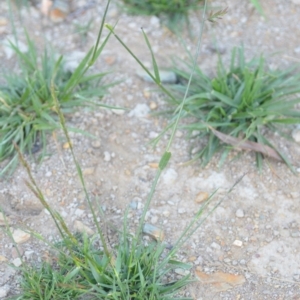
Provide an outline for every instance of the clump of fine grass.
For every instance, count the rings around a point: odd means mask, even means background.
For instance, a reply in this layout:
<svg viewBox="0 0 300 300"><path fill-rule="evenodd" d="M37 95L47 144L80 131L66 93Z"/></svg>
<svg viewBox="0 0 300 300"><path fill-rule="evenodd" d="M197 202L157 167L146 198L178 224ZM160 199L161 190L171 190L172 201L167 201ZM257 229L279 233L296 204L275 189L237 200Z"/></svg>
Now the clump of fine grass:
<svg viewBox="0 0 300 300"><path fill-rule="evenodd" d="M199 4L202 2L203 4L204 0L140 0L123 0L125 7L124 7L127 12L132 14L149 15L154 15L160 17L166 24L170 29L175 31L181 28L184 23L189 24L189 20L188 16L189 12L201 9L204 6Z"/></svg>
<svg viewBox="0 0 300 300"><path fill-rule="evenodd" d="M279 125L300 124L300 111L294 108L300 101L297 95L300 91L300 74L295 72L294 68L272 71L266 69L263 56L246 61L243 48L233 48L230 66L226 68L219 57L216 75L212 78L205 74L197 66L189 91L188 98L184 106L184 116L192 119L189 125L185 126L191 136L199 141L206 140L205 145L197 152L197 157L201 158L203 165L207 164L217 152L224 151L220 161L223 162L230 150L234 147L256 151L257 164L261 167L263 155L267 155L279 160L283 160L290 166L289 161L265 135L266 129L276 132L280 130ZM178 92L178 100L183 94L192 66L191 62L183 62L182 67L175 67L174 70L182 83L173 88ZM171 103L177 106L181 104L181 100L175 101L171 99ZM193 136L194 131L198 133Z"/></svg>
<svg viewBox="0 0 300 300"><path fill-rule="evenodd" d="M106 92L109 85L102 84L101 80L106 73L87 74L87 72L94 62L95 59L91 50L72 73L64 68L64 61L62 57L56 58L53 51L45 50L43 54L39 55L34 43L26 33L28 48L27 53L22 53L16 44L10 44L17 56L20 73L4 74L2 76L5 83L0 86L0 163L8 158L8 164L0 171L0 176L6 173L11 174L18 162L18 157L12 142L17 144L23 153L27 153L31 154L37 151L41 146L45 151L46 139L46 134L60 127L55 111L55 107L50 88L50 82L56 71L55 82L56 90L61 108L64 113L72 113L77 107L84 106L104 105L99 101ZM98 51L97 56L102 52Z"/></svg>

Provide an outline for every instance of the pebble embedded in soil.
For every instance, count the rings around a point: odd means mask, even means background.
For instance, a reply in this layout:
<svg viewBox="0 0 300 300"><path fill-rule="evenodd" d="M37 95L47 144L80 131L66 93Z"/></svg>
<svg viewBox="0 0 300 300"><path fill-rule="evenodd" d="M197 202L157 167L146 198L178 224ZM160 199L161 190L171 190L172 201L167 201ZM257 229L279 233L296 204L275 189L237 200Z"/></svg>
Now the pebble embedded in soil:
<svg viewBox="0 0 300 300"><path fill-rule="evenodd" d="M100 148L101 144L101 141L99 140L94 140L93 142L92 140L91 146L96 149Z"/></svg>
<svg viewBox="0 0 300 300"><path fill-rule="evenodd" d="M233 243L233 245L238 247L242 247L243 243L243 242L239 240L235 240Z"/></svg>
<svg viewBox="0 0 300 300"><path fill-rule="evenodd" d="M163 241L165 236L163 230L153 225L146 223L143 228L143 233L144 233L150 236L156 240L161 241Z"/></svg>
<svg viewBox="0 0 300 300"><path fill-rule="evenodd" d="M201 203L207 200L209 196L210 195L206 192L201 191L201 192L198 193L195 199L195 202L200 204Z"/></svg>
<svg viewBox="0 0 300 300"><path fill-rule="evenodd" d="M221 247L218 243L214 242L210 245L211 247L212 248L217 250L221 250Z"/></svg>
<svg viewBox="0 0 300 300"><path fill-rule="evenodd" d="M146 104L137 104L134 109L131 110L128 114L129 118L130 117L142 118L147 117L150 112L150 109L148 105Z"/></svg>
<svg viewBox="0 0 300 300"><path fill-rule="evenodd" d="M18 257L19 258L15 258L12 262L15 267L20 267L22 264L22 260Z"/></svg>
<svg viewBox="0 0 300 300"><path fill-rule="evenodd" d="M166 83L173 84L177 82L177 77L175 73L171 71L164 71L160 70L159 72L160 78L161 83ZM145 81L148 82L153 82L153 79L143 70L137 72L137 75ZM154 74L153 70L151 73Z"/></svg>
<svg viewBox="0 0 300 300"><path fill-rule="evenodd" d="M30 234L19 229L17 229L15 230L14 231L12 235L14 240L17 244L19 244L23 243L29 240L30 238Z"/></svg>
<svg viewBox="0 0 300 300"><path fill-rule="evenodd" d="M107 151L105 151L104 154L104 161L109 162L111 159L111 154Z"/></svg>
<svg viewBox="0 0 300 300"><path fill-rule="evenodd" d="M125 111L124 109L113 109L111 110L114 114L119 115L124 115Z"/></svg>
<svg viewBox="0 0 300 300"><path fill-rule="evenodd" d="M242 209L238 209L236 212L236 217L241 218L243 218L245 215L243 210Z"/></svg>
<svg viewBox="0 0 300 300"><path fill-rule="evenodd" d="M83 175L90 175L94 174L95 170L95 168L94 167L91 167L83 169L83 172L82 170Z"/></svg>
<svg viewBox="0 0 300 300"><path fill-rule="evenodd" d="M296 129L292 132L292 136L295 141L295 142L300 143L300 129Z"/></svg>
<svg viewBox="0 0 300 300"><path fill-rule="evenodd" d="M165 172L162 176L162 180L164 184L169 185L173 184L176 180L178 176L178 174L174 169L170 168L165 171Z"/></svg>
<svg viewBox="0 0 300 300"><path fill-rule="evenodd" d="M149 106L151 110L153 110L157 109L157 103L153 101L152 102L151 101Z"/></svg>
<svg viewBox="0 0 300 300"><path fill-rule="evenodd" d="M9 290L8 286L5 285L5 286L0 287L0 298L3 299L8 295Z"/></svg>
<svg viewBox="0 0 300 300"><path fill-rule="evenodd" d="M93 235L95 232L89 227L80 221L78 220L77 219L74 223L74 228L80 232L81 233L85 233L89 235Z"/></svg>
<svg viewBox="0 0 300 300"><path fill-rule="evenodd" d="M184 208L179 208L178 211L179 214L184 214L186 211L186 209Z"/></svg>

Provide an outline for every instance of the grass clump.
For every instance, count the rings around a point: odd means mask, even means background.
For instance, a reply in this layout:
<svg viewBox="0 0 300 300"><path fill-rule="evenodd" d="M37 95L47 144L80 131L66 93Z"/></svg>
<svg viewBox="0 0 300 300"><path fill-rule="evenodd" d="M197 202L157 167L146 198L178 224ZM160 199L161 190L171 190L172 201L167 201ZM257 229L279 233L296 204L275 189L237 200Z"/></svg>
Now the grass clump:
<svg viewBox="0 0 300 300"><path fill-rule="evenodd" d="M278 70L274 71L266 70L263 55L246 62L243 48L233 48L230 66L226 68L219 57L216 76L212 78L206 75L197 67L189 89L188 99L184 105L184 117L190 117L193 121L185 127L191 136L200 140L206 139L205 145L199 150L197 157L201 158L203 165L207 164L218 151L222 150L221 164L225 159L228 153L234 147L256 151L257 164L261 167L263 154L279 160L283 160L290 165L288 160L271 142L266 136L266 128L274 132L279 132L279 125L299 124L300 111L294 108L300 101L296 94L300 92L300 74L294 74L293 68L282 71ZM182 62L185 66L173 68L182 84L174 87L178 94L179 99L183 94L193 64L186 62ZM171 104L180 105L180 101L171 100ZM197 134L192 135L196 130ZM176 108L175 113L179 110Z"/></svg>
<svg viewBox="0 0 300 300"><path fill-rule="evenodd" d="M205 2L202 0L123 0L127 12L132 14L149 15L154 15L159 17L166 22L167 26L172 30L176 30L180 28L184 22L189 23L188 15L190 11L198 10L203 7L198 4Z"/></svg>
<svg viewBox="0 0 300 300"><path fill-rule="evenodd" d="M166 253L165 246L160 243L153 242L147 245L142 240L138 241L128 233L126 226L120 233L119 244L107 254L93 239L84 234L76 234L71 238L65 238L55 245L56 249L51 256L56 257L56 261L51 263L43 262L41 266L23 267L22 272L23 277L21 283L22 295L18 296L18 300L41 299L107 299L111 300L124 299L173 299L174 294L183 286L190 282L189 275L185 276L178 280L171 281L165 276L176 268L190 269L190 265L169 259L163 260L161 254Z"/></svg>
<svg viewBox="0 0 300 300"><path fill-rule="evenodd" d="M109 85L105 85L101 83L101 79L106 75L102 73L91 74L87 73L88 69L92 66L93 50L89 52L73 72L67 70L64 66L64 60L62 57L56 58L52 51L45 50L43 55L39 56L35 45L27 34L28 52L22 53L16 44L10 44L17 56L20 72L13 74L3 74L2 76L5 83L0 86L0 163L8 158L8 164L0 171L0 176L6 173L12 173L18 161L18 157L12 142L17 144L23 153L35 153L41 146L45 151L46 139L46 134L60 127L50 89L50 83L55 71L55 80L56 92L59 98L60 107L64 113L72 113L76 107L83 106L88 106L103 105L99 100L106 92ZM96 55L99 55L101 51L97 51Z"/></svg>

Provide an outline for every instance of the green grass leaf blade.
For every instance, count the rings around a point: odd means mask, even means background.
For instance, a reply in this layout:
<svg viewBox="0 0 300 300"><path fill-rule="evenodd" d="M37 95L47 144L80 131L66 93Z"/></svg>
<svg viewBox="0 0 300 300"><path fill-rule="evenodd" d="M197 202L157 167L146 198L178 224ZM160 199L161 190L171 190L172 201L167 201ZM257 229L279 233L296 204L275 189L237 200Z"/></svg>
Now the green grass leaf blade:
<svg viewBox="0 0 300 300"><path fill-rule="evenodd" d="M233 101L233 100L225 95L214 90L212 90L211 93L211 95L215 97L224 103L228 105L233 107L238 108L238 107Z"/></svg>
<svg viewBox="0 0 300 300"><path fill-rule="evenodd" d="M146 34L142 28L142 32L147 45L149 50L150 50L151 55L152 59L152 64L154 71L156 82L158 84L162 83L161 82L159 72L158 66L156 60L150 43Z"/></svg>
<svg viewBox="0 0 300 300"><path fill-rule="evenodd" d="M171 157L171 152L165 152L162 157L159 163L159 169L162 170L166 167Z"/></svg>

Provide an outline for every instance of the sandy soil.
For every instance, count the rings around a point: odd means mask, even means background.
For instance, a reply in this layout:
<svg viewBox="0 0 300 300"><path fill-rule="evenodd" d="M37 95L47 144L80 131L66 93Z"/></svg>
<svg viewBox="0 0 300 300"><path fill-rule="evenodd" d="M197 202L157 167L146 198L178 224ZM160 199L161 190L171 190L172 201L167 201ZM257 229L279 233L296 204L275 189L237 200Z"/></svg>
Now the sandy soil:
<svg viewBox="0 0 300 300"><path fill-rule="evenodd" d="M284 164L269 160L264 165L264 170L260 174L255 167L255 156L252 152L244 153L236 160L228 160L222 168L218 167L217 156L205 169L197 162L187 165L181 165L190 159L190 150L195 144L185 139L186 131L180 130L172 147L172 158L160 181L147 218L147 222L162 228L166 236L166 242L172 245L201 206L196 200L199 193L211 193L218 189L214 203L225 197L223 202L183 247L179 255L180 259L193 263L192 273L200 280L188 287L183 293L197 299L300 299L300 230L298 201L300 200L299 176L292 173ZM92 133L98 138L94 140L78 134L71 134L77 157L83 169L89 192L105 209L108 219L117 225L121 224L123 212L131 204L130 221L136 223L150 188L155 172L155 166L163 152L168 135L154 149L148 146L149 141L160 133L166 124L167 120L149 115L151 111L159 111L165 107L162 95L155 92L154 87L137 76L138 66L113 36L96 65L97 70L113 70L113 74L108 76L108 80L123 80L120 84L113 87L104 99L105 103L125 107L127 111L92 110L82 109L69 117L68 124ZM224 59L228 59L232 48L243 43L248 57L264 52L270 67L289 66L299 61L300 7L292 1L274 0L262 1L267 20L260 16L246 0L229 0L225 1L213 1L213 5L229 9L227 15L215 26L206 23L199 63L203 69L213 74L218 56L213 50L216 44L222 51ZM54 136L49 135L48 156L41 164L30 162L35 177L50 204L64 216L69 227L76 230L76 221L80 221L90 228L94 228L69 150L64 146L66 141L59 130ZM51 43L59 53L76 62L94 43L104 9L104 1L97 0L95 5L59 24L55 24L43 17L35 7L21 10L21 19L16 19L16 28L21 40L25 45L24 26L42 50L44 43ZM113 3L107 20L111 25L118 21L116 32L142 61L150 65L151 59L141 32L142 26L148 34L160 67L170 67L172 54L185 58L186 54L178 39L162 26L156 17L129 16L119 11ZM28 226L51 240L58 235L49 216L25 185L26 173L20 166L12 178L0 180L0 204L11 220L11 226L14 230ZM0 289L5 297L18 292L17 274L6 262L16 263L17 254L9 238L0 230ZM47 254L48 248L31 238L19 246L26 260L42 260ZM300 173L300 145L277 137L273 138L294 163ZM6 47L0 43L0 65L10 69L15 68L15 56L10 57ZM93 25L84 44L74 28L76 23L85 24L92 18ZM11 37L12 28L9 22L0 27L0 42ZM10 20L7 5L4 0L0 5L0 17ZM191 16L192 30L196 35L199 29L200 16ZM196 44L185 32L186 44L192 52ZM228 196L227 192L243 175L244 177ZM89 1L81 0L76 3L76 8L86 5Z"/></svg>

